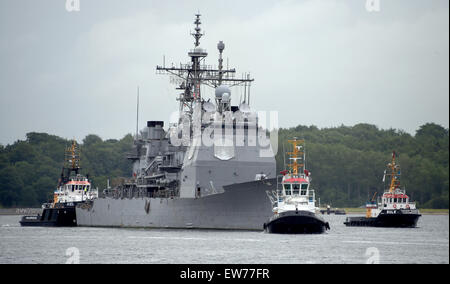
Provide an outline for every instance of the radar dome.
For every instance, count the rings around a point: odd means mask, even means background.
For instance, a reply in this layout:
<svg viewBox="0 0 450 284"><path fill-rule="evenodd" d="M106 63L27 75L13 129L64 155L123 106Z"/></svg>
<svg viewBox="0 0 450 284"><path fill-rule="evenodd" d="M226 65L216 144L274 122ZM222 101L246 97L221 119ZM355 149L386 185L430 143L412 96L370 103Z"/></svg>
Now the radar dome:
<svg viewBox="0 0 450 284"><path fill-rule="evenodd" d="M239 107L239 110L243 113L250 113L251 111L250 106L246 103L241 103Z"/></svg>
<svg viewBox="0 0 450 284"><path fill-rule="evenodd" d="M216 98L222 98L222 96L226 93L230 95L231 95L231 91L229 87L225 85L220 85L222 86L218 86L215 90L215 94Z"/></svg>
<svg viewBox="0 0 450 284"><path fill-rule="evenodd" d="M230 95L230 93L223 93L222 97L222 101L225 102L229 102L231 100Z"/></svg>
<svg viewBox="0 0 450 284"><path fill-rule="evenodd" d="M226 45L222 42L224 41L220 41L217 45L218 50L222 52L224 50L225 46Z"/></svg>

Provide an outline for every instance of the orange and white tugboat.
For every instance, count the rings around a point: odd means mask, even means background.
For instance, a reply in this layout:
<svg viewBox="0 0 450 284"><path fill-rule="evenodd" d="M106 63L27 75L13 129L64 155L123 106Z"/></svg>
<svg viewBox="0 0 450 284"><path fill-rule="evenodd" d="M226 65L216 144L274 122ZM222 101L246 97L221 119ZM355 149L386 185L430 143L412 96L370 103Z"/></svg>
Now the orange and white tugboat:
<svg viewBox="0 0 450 284"><path fill-rule="evenodd" d="M269 233L291 234L314 233L322 233L331 228L321 217L316 216L315 193L310 184L311 179L309 171L305 169L305 163L304 140L299 140L295 139L287 141L293 145L293 152L288 153L292 162L289 166L290 170L281 172L282 175L277 178L277 191L268 196L272 200L274 214L264 225L265 231Z"/></svg>
<svg viewBox="0 0 450 284"><path fill-rule="evenodd" d="M65 162L62 170L61 177L58 182L58 186L53 195L53 202L49 203L44 203L42 206L42 213L36 216L23 216L20 222L21 226L77 226L75 206L80 203L98 198L98 189L93 189L88 177L84 176L79 173L80 169L80 151L75 141L73 141L71 146L66 150L65 157Z"/></svg>
<svg viewBox="0 0 450 284"><path fill-rule="evenodd" d="M375 192L373 199L366 204L366 217L348 217L344 223L346 226L363 226L386 227L416 227L418 221L421 215L416 207L415 202L410 202L410 197L406 194L405 190L400 188L400 178L401 172L400 167L396 160L397 156L394 150L392 157L392 161L387 166L383 179L385 182L386 177L390 177L390 181L389 186L378 201L375 201Z"/></svg>

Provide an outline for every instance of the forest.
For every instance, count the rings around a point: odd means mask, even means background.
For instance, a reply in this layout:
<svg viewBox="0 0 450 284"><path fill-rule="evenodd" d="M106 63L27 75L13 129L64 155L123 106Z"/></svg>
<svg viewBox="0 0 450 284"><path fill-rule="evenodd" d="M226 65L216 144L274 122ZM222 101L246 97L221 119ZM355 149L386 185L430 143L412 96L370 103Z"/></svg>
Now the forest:
<svg viewBox="0 0 450 284"><path fill-rule="evenodd" d="M393 129L379 129L376 125L362 124L325 128L320 129L315 126L301 126L278 130L277 172L283 171L285 162L284 152L292 150L286 141L295 137L305 140L306 158L307 169L311 172L312 186L316 191L316 197L320 199L322 205L327 204L336 207L361 207L375 192L382 193L384 188L383 173L392 156L392 150L397 153L402 172L401 181L408 194L418 203L419 208L431 208L440 209L449 207L449 130L435 123L428 123L419 127L414 136L401 130ZM71 141L49 134L32 132L26 134L26 138L5 146L0 144L0 207L38 207L50 199L55 188L62 169L65 148L70 145ZM82 174L88 174L94 186L101 190L106 187L107 180L131 176L131 163L124 157L131 148L134 139L130 133L119 140L115 139L102 140L98 135L90 134L80 141Z"/></svg>

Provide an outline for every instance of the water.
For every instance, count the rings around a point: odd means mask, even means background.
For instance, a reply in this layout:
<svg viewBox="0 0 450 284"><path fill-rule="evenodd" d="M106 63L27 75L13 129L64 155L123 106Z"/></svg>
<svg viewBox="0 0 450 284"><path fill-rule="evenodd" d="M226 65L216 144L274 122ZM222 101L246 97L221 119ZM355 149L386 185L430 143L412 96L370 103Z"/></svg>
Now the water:
<svg viewBox="0 0 450 284"><path fill-rule="evenodd" d="M262 232L195 230L123 229L115 228L85 228L81 227L67 228L20 227L19 222L20 216L0 216L0 263L65 263L75 254L68 248L75 247L79 253L79 263L86 263L242 263L363 263L370 262L391 263L449 263L449 215L423 215L419 221L418 228L391 228L347 227L343 225L346 216L323 216L330 224L331 230L324 234L316 235L283 235L267 234Z"/></svg>

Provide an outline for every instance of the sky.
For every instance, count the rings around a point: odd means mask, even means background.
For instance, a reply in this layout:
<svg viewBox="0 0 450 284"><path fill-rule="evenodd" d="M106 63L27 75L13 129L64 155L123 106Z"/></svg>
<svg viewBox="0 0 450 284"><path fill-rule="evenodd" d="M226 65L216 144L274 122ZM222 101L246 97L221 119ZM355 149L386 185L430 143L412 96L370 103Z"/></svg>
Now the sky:
<svg viewBox="0 0 450 284"><path fill-rule="evenodd" d="M79 0L80 11L66 11L66 0L1 0L0 5L0 144L5 145L24 139L27 132L45 132L65 138L81 140L88 134L97 134L103 139L118 139L136 130L136 91L140 89L139 125L144 126L147 120L164 120L167 124L172 113L178 109L177 92L167 76L155 74L156 65L175 63L188 63L187 53L193 46L194 13L202 13L202 28L205 33L200 46L208 51L207 64L216 65L218 57L217 44L221 39L225 44L224 57L239 74L249 71L254 79L251 90L251 108L263 111L278 111L279 126L285 128L300 125L314 125L320 128L369 123L383 129L395 128L413 134L423 124L433 122L449 128L449 0L379 0L379 11L368 11L365 0L251 0L205 1L99 0ZM236 103L242 94L242 88L233 88L232 99ZM206 98L213 96L213 90L203 90Z"/></svg>

